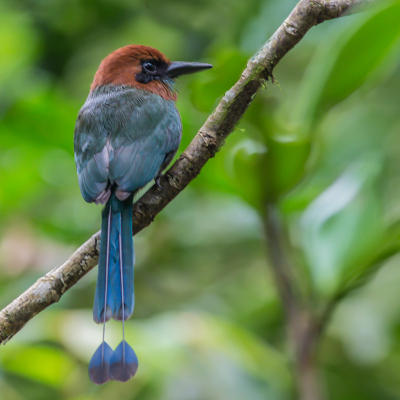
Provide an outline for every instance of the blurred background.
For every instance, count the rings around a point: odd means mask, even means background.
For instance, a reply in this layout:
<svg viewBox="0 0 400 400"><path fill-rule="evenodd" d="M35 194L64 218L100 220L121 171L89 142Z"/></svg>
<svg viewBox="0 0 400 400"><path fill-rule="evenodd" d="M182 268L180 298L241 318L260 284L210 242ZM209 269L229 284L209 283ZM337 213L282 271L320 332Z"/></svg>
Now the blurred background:
<svg viewBox="0 0 400 400"><path fill-rule="evenodd" d="M92 399L183 400L296 399L290 345L287 341L284 312L267 258L263 224L265 200L273 204L280 213L288 239L286 245L302 292L316 312L329 304L337 305L319 345L318 357L324 389L329 399L400 399L400 179L400 1L380 1L377 9L324 23L311 29L300 43L285 56L274 71L278 84L267 83L217 156L208 163L199 176L156 219L151 226L135 236L136 259L135 272L136 307L133 317L126 323L127 339L136 351L140 364L136 378L125 384L110 382L99 388L88 381L87 364L101 340L102 328L91 320L97 270L92 271L62 297L61 301L33 318L7 345L0 348L0 398L6 400L88 400ZM74 250L100 228L100 207L85 203L80 195L73 156L73 133L76 116L88 93L92 78L101 60L114 49L133 43L154 46L173 60L211 62L214 69L180 79L178 107L183 121L182 152L227 90L236 82L250 57L264 44L297 3L291 0L113 0L1 0L0 5L0 308L4 307L48 271L64 262ZM121 325L107 323L107 342L114 348L121 340Z"/></svg>

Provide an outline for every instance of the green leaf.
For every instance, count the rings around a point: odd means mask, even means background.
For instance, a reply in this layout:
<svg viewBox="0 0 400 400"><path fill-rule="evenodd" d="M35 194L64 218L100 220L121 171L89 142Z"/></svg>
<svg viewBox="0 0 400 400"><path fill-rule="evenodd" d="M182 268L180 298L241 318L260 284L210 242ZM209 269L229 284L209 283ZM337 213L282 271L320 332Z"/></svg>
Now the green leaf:
<svg viewBox="0 0 400 400"><path fill-rule="evenodd" d="M232 182L236 192L249 204L263 213L267 201L274 201L283 193L293 188L304 174L304 168L309 155L310 145L309 140L302 137L294 136L276 136L265 139L266 145L262 142L248 138L241 141L232 148L226 158L225 163L225 167L229 177Z"/></svg>
<svg viewBox="0 0 400 400"><path fill-rule="evenodd" d="M227 386L233 386L237 390L242 389L243 385L255 394L250 399L259 399L260 383L266 382L267 386L261 386L263 392L272 387L274 391L266 398L271 399L282 398L277 393L284 393L290 385L291 377L287 365L287 358L259 337L250 332L242 326L208 314L186 312L163 314L136 324L137 342L142 344L141 352L142 360L142 365L153 365L152 371L160 375L174 376L189 373L193 368L196 372L196 379L205 388L212 383L218 382L218 388L222 388L227 384L221 379L221 372L225 372L231 378ZM228 398L245 398L237 394ZM210 395L198 398L219 398ZM214 385L212 385L209 393L213 392ZM171 360L167 364L164 360ZM250 375L252 380L247 381Z"/></svg>
<svg viewBox="0 0 400 400"><path fill-rule="evenodd" d="M370 154L351 165L333 184L311 203L302 215L301 226L302 244L312 279L318 292L328 297L333 295L366 265L365 260L371 257L375 248L379 245L383 235L383 226L380 200L376 183L382 166L382 160L374 154Z"/></svg>
<svg viewBox="0 0 400 400"><path fill-rule="evenodd" d="M218 99L225 94L225 91L232 87L239 78L248 59L248 55L240 52L234 49L224 49L223 51L217 52L215 59L215 64L212 69L203 74L196 75L191 86L192 92L191 98L194 105L200 110L205 112L209 112Z"/></svg>
<svg viewBox="0 0 400 400"><path fill-rule="evenodd" d="M248 138L236 144L231 150L226 160L226 168L232 180L233 179L237 189L237 193L248 203L255 208L262 211L265 203L266 189L265 181L266 177L264 176L266 161L266 148L264 144Z"/></svg>
<svg viewBox="0 0 400 400"><path fill-rule="evenodd" d="M390 61L389 55L398 46L400 35L399 23L400 17L400 1L396 0L388 3L364 15L360 15L357 19L353 18L352 23L338 34L333 33L330 39L322 42L316 55L312 61L301 86L297 104L294 108L295 121L301 124L305 122L312 126L324 112L349 96L368 80L385 62Z"/></svg>
<svg viewBox="0 0 400 400"><path fill-rule="evenodd" d="M54 387L62 386L67 378L68 374L74 369L74 362L59 348L44 346L10 345L2 350L1 359L1 365L5 371L11 372Z"/></svg>
<svg viewBox="0 0 400 400"><path fill-rule="evenodd" d="M263 184L268 186L269 198L275 199L282 194L293 188L298 182L304 174L305 166L310 153L310 140L300 135L288 135L277 135L267 138L267 143L268 151L266 157L266 164Z"/></svg>
<svg viewBox="0 0 400 400"><path fill-rule="evenodd" d="M36 55L38 44L38 39L36 34L29 19L28 14L18 13L7 7L5 4L1 3L0 6L0 86L7 84L9 80L15 78L15 74L20 70L27 67Z"/></svg>

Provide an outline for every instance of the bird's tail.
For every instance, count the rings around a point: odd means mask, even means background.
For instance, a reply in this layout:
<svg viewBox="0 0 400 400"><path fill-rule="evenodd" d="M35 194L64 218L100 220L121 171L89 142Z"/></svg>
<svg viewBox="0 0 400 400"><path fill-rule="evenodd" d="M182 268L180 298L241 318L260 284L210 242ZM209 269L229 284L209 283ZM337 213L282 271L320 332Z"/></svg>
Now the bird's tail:
<svg viewBox="0 0 400 400"><path fill-rule="evenodd" d="M134 274L133 270L134 258L134 252L132 236L132 207L133 195L124 201L120 201L113 192L102 213L102 220L100 250L98 266L98 276L95 297L93 312L93 318L96 323L103 323L112 318L119 321L128 319L132 314L134 307L134 295L133 282Z"/></svg>
<svg viewBox="0 0 400 400"><path fill-rule="evenodd" d="M94 322L103 324L112 318L123 322L123 339L114 352L104 340L105 332L105 325L103 329L103 342L93 356L89 365L89 373L91 381L98 384L104 383L111 379L121 381L127 381L135 374L138 366L137 357L133 350L125 340L124 333L124 321L130 317L134 308L133 272L134 254L132 235L132 207L133 195L124 201L119 200L113 191L102 213L102 221L100 251L98 266L98 275L93 312Z"/></svg>

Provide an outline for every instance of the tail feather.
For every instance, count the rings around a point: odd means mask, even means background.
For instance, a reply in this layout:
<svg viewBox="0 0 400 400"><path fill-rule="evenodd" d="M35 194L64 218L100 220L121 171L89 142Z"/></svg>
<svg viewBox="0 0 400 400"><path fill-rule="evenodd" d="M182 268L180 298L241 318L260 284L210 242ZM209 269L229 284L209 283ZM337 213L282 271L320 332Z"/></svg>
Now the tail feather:
<svg viewBox="0 0 400 400"><path fill-rule="evenodd" d="M123 339L119 346L113 352L105 341L105 324L103 328L103 341L93 356L89 365L89 375L92 382L98 384L104 383L111 379L124 382L134 376L138 367L137 355L125 340L124 327L124 321L130 317L134 308L133 272L134 258L134 252L132 236L132 209L133 195L123 201L119 200L113 191L102 213L102 224L100 250L98 266L98 277L95 296L93 315L95 322L104 323L112 318L123 321Z"/></svg>
<svg viewBox="0 0 400 400"><path fill-rule="evenodd" d="M113 356L113 351L107 343L103 341L96 351L92 357L89 366L89 376L91 381L96 384L99 385L103 384L107 382L111 379L110 374L110 361Z"/></svg>
<svg viewBox="0 0 400 400"><path fill-rule="evenodd" d="M101 233L100 250L98 266L98 274L93 311L93 318L96 323L103 323L109 320L112 316L112 310L114 309L112 297L108 294L110 293L108 280L110 263L110 239L112 222L112 216L111 209L108 202L102 212L102 220Z"/></svg>
<svg viewBox="0 0 400 400"><path fill-rule="evenodd" d="M134 351L124 339L117 347L113 353L110 359L109 364L109 377L113 380L123 382L125 382L132 378L135 375L138 368L138 359Z"/></svg>
<svg viewBox="0 0 400 400"><path fill-rule="evenodd" d="M120 244L123 250L120 254L122 255L123 280L124 294L124 319L129 319L134 310L134 290L133 286L134 278L134 271L133 267L135 260L134 250L132 236L132 206L133 196L127 208L125 206L121 214L120 223L121 231L122 233L120 237ZM118 320L122 320L122 309L118 307L116 315L114 313L114 319Z"/></svg>
<svg viewBox="0 0 400 400"><path fill-rule="evenodd" d="M102 323L107 321L112 318L116 320L122 320L122 313L126 321L132 314L134 307L133 271L134 257L134 252L132 236L132 207L133 195L124 201L120 201L113 192L102 213L102 222L100 251L98 267L98 276L95 297L93 312L93 318L96 323ZM120 257L122 257L123 281L123 292L121 286L120 261ZM124 295L124 312L122 312L122 292ZM106 284L107 268L108 270L108 277L107 294L106 291ZM106 303L106 315L103 314L105 306Z"/></svg>

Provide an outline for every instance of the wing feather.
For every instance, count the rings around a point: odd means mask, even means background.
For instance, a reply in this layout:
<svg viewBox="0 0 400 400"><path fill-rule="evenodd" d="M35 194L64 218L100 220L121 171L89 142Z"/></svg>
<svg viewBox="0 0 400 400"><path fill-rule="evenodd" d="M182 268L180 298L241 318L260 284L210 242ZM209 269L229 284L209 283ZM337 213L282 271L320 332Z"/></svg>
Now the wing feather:
<svg viewBox="0 0 400 400"><path fill-rule="evenodd" d="M173 102L142 90L124 87L103 87L90 94L77 119L74 144L79 184L83 198L89 202L96 201L103 192L112 185L116 185L116 190L127 192L135 192L157 176L160 170L176 151L180 143L182 126L179 114Z"/></svg>

